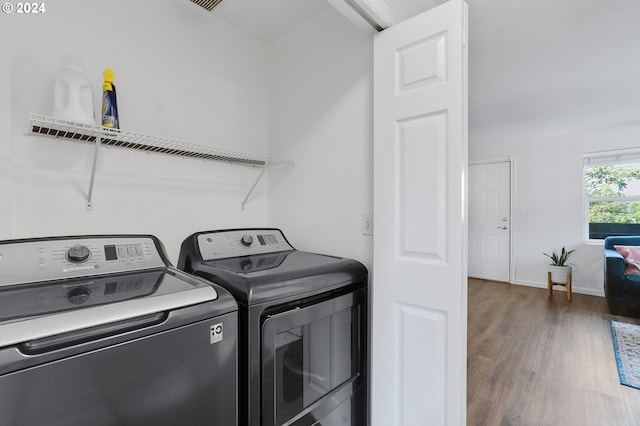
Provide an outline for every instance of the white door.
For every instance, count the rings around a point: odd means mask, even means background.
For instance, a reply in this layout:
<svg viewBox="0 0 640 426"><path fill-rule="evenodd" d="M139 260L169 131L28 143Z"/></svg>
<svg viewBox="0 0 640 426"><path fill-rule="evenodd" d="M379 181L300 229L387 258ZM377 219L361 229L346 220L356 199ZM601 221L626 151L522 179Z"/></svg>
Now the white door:
<svg viewBox="0 0 640 426"><path fill-rule="evenodd" d="M446 3L379 33L374 41L374 215L376 222L372 287L372 389L371 422L373 426L463 425L466 421L466 327L467 280L466 259L467 235L466 215L467 129L467 54L465 46L467 7L463 0L451 0Z"/></svg>
<svg viewBox="0 0 640 426"><path fill-rule="evenodd" d="M509 282L510 254L510 235L511 231L510 210L510 162L498 162L496 163L469 165L469 238L468 261L468 274L473 277L499 281Z"/></svg>

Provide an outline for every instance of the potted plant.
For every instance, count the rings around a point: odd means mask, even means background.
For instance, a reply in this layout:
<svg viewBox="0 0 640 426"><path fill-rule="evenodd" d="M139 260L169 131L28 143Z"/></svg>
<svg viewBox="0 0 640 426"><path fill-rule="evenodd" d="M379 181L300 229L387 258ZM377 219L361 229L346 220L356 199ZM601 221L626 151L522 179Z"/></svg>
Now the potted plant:
<svg viewBox="0 0 640 426"><path fill-rule="evenodd" d="M568 281L568 276L572 270L572 265L564 265L570 256L575 250L571 250L567 251L563 246L559 254L554 248L552 254L542 253L546 256L550 258L552 262L549 267L549 271L551 272L551 282L558 284L566 284Z"/></svg>

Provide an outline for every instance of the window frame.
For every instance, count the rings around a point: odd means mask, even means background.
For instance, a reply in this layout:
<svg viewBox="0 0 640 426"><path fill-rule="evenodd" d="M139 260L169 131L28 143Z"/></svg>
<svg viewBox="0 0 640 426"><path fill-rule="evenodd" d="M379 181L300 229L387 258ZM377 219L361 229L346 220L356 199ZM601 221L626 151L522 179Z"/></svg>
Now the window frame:
<svg viewBox="0 0 640 426"><path fill-rule="evenodd" d="M640 148L627 149L585 153L583 154L582 177L583 211L583 225L585 242L592 243L603 244L604 238L590 238L589 206L591 202L627 202L640 201L640 195L595 197L587 196L586 191L586 168L590 166L608 165L613 166L636 165L640 168ZM629 235L638 235L638 233L630 234Z"/></svg>

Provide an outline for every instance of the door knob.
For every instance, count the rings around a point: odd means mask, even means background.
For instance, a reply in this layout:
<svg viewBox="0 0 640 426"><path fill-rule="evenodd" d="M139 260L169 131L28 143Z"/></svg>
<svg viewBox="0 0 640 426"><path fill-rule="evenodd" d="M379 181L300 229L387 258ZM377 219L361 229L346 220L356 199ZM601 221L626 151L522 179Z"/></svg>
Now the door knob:
<svg viewBox="0 0 640 426"><path fill-rule="evenodd" d="M505 230L508 228L505 226L499 226L496 228Z"/></svg>

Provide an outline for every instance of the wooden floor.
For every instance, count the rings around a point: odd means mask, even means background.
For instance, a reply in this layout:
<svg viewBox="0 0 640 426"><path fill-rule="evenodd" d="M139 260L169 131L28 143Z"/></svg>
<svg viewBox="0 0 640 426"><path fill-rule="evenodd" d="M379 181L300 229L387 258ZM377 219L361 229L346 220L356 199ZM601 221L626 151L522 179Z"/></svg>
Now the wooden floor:
<svg viewBox="0 0 640 426"><path fill-rule="evenodd" d="M514 425L613 426L640 425L640 391L620 385L613 353L610 326L611 319L627 322L640 323L638 319L609 315L604 298L575 294L572 301L566 301L566 293L556 290L552 298L547 298L547 290L469 278L468 309L468 351L467 424L487 426L498 425Z"/></svg>

